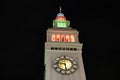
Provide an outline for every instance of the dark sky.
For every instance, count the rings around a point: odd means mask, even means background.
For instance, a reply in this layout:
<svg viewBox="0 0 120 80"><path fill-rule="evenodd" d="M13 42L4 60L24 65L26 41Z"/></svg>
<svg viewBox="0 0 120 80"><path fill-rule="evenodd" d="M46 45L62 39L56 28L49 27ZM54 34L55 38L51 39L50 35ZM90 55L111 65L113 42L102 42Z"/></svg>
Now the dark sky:
<svg viewBox="0 0 120 80"><path fill-rule="evenodd" d="M0 71L1 75L0 80L44 80L44 43L46 40L46 30L51 27L52 27L52 21L56 16L59 10L59 1L57 0L13 0L15 1L7 0L3 0L2 3L1 13L0 17L1 21L0 27L1 37L1 43L0 64L1 66ZM67 19L71 21L71 27L78 30L79 32L79 36L80 42L84 44L83 47L83 57L86 74L87 80L120 80L119 76L120 68L119 69L120 65L119 59L120 55L119 40L120 42L119 36L120 30L120 16L119 7L120 7L118 2L114 2L111 0L62 0L61 5L63 10L62 11L66 17Z"/></svg>

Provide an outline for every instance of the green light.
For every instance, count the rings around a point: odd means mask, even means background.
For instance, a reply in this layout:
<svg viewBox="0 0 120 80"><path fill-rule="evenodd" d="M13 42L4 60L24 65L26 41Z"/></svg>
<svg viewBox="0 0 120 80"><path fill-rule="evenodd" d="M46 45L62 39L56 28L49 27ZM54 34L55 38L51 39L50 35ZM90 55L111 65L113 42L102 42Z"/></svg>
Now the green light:
<svg viewBox="0 0 120 80"><path fill-rule="evenodd" d="M65 28L66 27L66 23L62 23L58 22L57 25L58 27L62 27Z"/></svg>
<svg viewBox="0 0 120 80"><path fill-rule="evenodd" d="M53 20L53 27L64 28L65 28L69 27L70 23L70 21L63 21Z"/></svg>

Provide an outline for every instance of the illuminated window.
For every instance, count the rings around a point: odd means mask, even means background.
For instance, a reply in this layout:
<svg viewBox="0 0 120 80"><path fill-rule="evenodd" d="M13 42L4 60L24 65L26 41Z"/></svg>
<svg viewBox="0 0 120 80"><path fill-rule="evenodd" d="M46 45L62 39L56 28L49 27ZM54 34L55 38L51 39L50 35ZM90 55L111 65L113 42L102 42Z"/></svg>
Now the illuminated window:
<svg viewBox="0 0 120 80"><path fill-rule="evenodd" d="M61 35L61 42L64 42L65 40L65 35Z"/></svg>
<svg viewBox="0 0 120 80"><path fill-rule="evenodd" d="M55 41L55 34L52 34L51 39L51 41Z"/></svg>
<svg viewBox="0 0 120 80"><path fill-rule="evenodd" d="M71 38L71 42L75 42L75 38L74 35L71 35L70 38Z"/></svg>
<svg viewBox="0 0 120 80"><path fill-rule="evenodd" d="M66 27L66 23L63 23L63 26Z"/></svg>
<svg viewBox="0 0 120 80"><path fill-rule="evenodd" d="M58 25L58 27L62 27L65 28L66 27L66 23L63 23L59 22Z"/></svg>
<svg viewBox="0 0 120 80"><path fill-rule="evenodd" d="M63 35L57 34L52 34L51 37L51 41L62 42L75 42L75 38L73 34L69 35L67 35L61 34Z"/></svg>
<svg viewBox="0 0 120 80"><path fill-rule="evenodd" d="M60 41L60 34L57 34L56 36L56 40L54 41Z"/></svg>
<svg viewBox="0 0 120 80"><path fill-rule="evenodd" d="M68 35L66 35L66 40L64 41L69 42L70 42L70 36Z"/></svg>

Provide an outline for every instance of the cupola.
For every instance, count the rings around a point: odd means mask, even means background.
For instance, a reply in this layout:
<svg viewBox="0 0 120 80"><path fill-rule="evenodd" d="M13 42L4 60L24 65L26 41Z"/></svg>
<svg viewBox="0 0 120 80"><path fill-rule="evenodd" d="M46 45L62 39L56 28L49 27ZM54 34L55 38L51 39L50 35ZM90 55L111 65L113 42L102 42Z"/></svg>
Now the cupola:
<svg viewBox="0 0 120 80"><path fill-rule="evenodd" d="M70 21L68 20L66 20L66 18L62 12L61 13L61 8L60 6L59 12L56 17L54 21L53 19L53 27L56 28L69 28L70 24Z"/></svg>

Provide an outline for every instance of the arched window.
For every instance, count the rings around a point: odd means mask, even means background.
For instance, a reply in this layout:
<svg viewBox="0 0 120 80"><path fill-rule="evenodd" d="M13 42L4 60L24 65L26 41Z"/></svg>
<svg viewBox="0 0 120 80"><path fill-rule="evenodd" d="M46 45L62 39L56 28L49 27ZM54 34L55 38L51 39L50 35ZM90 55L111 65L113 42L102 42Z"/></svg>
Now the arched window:
<svg viewBox="0 0 120 80"><path fill-rule="evenodd" d="M71 34L70 39L71 37L71 42L75 42L75 38L73 34Z"/></svg>
<svg viewBox="0 0 120 80"><path fill-rule="evenodd" d="M54 41L60 42L60 34L57 34L56 36L56 40Z"/></svg>
<svg viewBox="0 0 120 80"><path fill-rule="evenodd" d="M52 34L51 37L51 41L55 41L55 34Z"/></svg>
<svg viewBox="0 0 120 80"><path fill-rule="evenodd" d="M66 39L65 40L66 42L70 42L70 36L68 35L66 35Z"/></svg>
<svg viewBox="0 0 120 80"><path fill-rule="evenodd" d="M65 42L65 35L61 35L61 42Z"/></svg>

